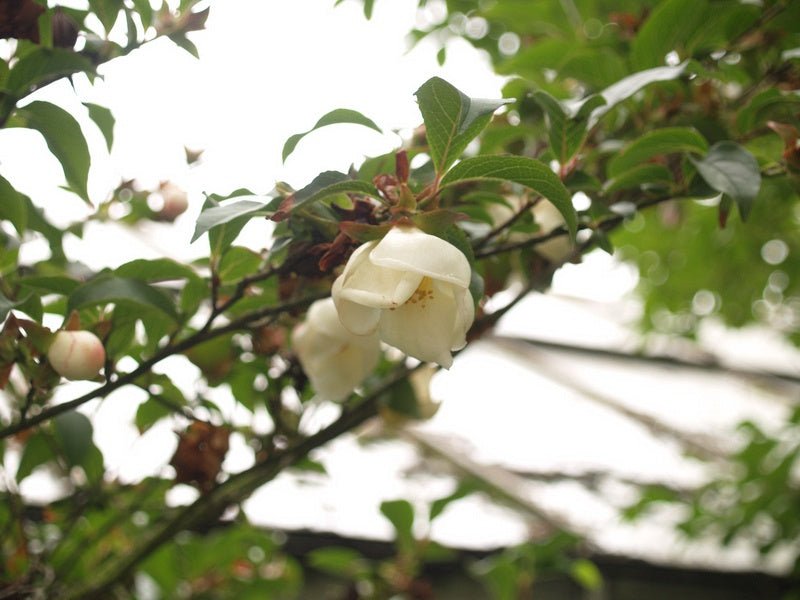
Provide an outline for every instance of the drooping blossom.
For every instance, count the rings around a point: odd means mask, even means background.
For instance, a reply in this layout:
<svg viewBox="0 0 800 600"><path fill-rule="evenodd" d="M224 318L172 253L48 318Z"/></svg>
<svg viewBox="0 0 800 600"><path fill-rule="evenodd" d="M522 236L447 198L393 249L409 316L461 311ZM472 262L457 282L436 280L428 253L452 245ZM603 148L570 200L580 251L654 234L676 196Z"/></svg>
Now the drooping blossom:
<svg viewBox="0 0 800 600"><path fill-rule="evenodd" d="M292 343L302 367L318 396L323 400L338 401L345 399L370 374L377 364L381 353L380 343L377 335L355 335L346 329L340 321L332 299L328 298L313 303L308 310L305 321L296 327L292 335Z"/></svg>
<svg viewBox="0 0 800 600"><path fill-rule="evenodd" d="M466 343L466 334L474 319L474 306L469 290L471 268L465 255L449 242L410 226L399 226L391 229L383 239L362 244L351 256L342 274L334 283L332 293L341 323L355 335L368 335L377 332L382 341L421 361L435 362L448 369L453 361L451 351L462 348Z"/></svg>

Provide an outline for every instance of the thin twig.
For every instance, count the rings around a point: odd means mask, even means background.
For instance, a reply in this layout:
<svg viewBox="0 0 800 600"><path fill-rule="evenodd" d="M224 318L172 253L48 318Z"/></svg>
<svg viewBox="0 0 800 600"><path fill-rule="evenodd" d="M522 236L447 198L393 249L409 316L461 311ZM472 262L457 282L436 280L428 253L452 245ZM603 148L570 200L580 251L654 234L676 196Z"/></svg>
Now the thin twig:
<svg viewBox="0 0 800 600"><path fill-rule="evenodd" d="M92 584L85 588L67 592L62 596L68 600L106 598L113 587L131 574L138 564L177 533L216 518L228 507L242 501L259 487L272 479L283 470L305 457L313 450L362 424L377 413L380 398L389 390L407 377L411 370L401 367L357 406L341 415L335 422L313 435L301 440L282 451L277 451L262 462L241 473L236 474L182 510L171 520L105 570L99 573Z"/></svg>
<svg viewBox="0 0 800 600"><path fill-rule="evenodd" d="M117 389L132 382L167 357L183 352L201 343L220 336L249 326L267 317L297 308L305 307L313 302L326 296L325 294L316 294L305 298L251 312L218 328L198 332L175 344L166 346L157 352L150 358L140 363L137 368L75 399L50 407L31 417L23 419L0 430L0 440L52 418L60 414L73 410L91 400L105 396Z"/></svg>

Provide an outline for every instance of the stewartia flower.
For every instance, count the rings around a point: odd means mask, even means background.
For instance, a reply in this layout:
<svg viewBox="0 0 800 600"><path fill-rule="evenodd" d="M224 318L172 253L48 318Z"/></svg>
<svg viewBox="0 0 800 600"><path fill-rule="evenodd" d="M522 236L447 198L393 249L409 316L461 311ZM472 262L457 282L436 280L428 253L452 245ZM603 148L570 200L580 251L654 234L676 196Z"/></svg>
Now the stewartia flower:
<svg viewBox="0 0 800 600"><path fill-rule="evenodd" d="M47 353L49 363L58 374L70 380L84 380L93 379L97 376L105 361L106 355L103 345L99 338L89 331L59 331L55 335Z"/></svg>
<svg viewBox="0 0 800 600"><path fill-rule="evenodd" d="M451 351L462 348L466 343L466 334L474 319L474 306L469 290L471 270L468 260L461 251L443 239L425 233L414 227L394 227L383 239L362 244L351 256L342 274L333 284L332 295L342 324L354 334L363 335L378 331L381 340L422 361L436 362L447 369L452 363Z"/></svg>
<svg viewBox="0 0 800 600"><path fill-rule="evenodd" d="M370 374L377 364L380 356L380 343L377 335L354 335L342 326L332 299L328 298L315 302L310 306L305 321L296 327L292 336L292 343L303 369L320 398L330 401L339 401L344 399Z"/></svg>

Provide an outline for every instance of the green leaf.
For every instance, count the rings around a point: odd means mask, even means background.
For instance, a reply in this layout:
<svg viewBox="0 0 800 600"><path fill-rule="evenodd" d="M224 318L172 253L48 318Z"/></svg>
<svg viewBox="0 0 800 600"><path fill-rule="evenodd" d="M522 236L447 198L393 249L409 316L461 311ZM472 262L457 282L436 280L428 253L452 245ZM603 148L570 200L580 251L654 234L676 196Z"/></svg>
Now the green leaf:
<svg viewBox="0 0 800 600"><path fill-rule="evenodd" d="M137 259L124 264L115 269L114 274L119 277L135 279L150 282L157 282L184 279L193 279L199 277L192 268L188 266L170 259L163 258L150 260L142 259Z"/></svg>
<svg viewBox="0 0 800 600"><path fill-rule="evenodd" d="M93 446L92 437L93 430L90 420L84 415L76 411L70 411L57 416L52 421L55 438L67 461L70 466L81 466L84 462Z"/></svg>
<svg viewBox="0 0 800 600"><path fill-rule="evenodd" d="M89 116L100 130L106 142L107 147L110 152L113 144L113 129L115 124L115 120L110 110L103 106L87 102L83 104L88 110Z"/></svg>
<svg viewBox="0 0 800 600"><path fill-rule="evenodd" d="M334 195L349 193L364 195L380 198L376 187L368 182L352 179L343 173L335 171L326 171L317 176L311 183L293 194L291 210L295 210L303 206Z"/></svg>
<svg viewBox="0 0 800 600"><path fill-rule="evenodd" d="M315 125L310 129L304 132L292 135L285 142L282 153L282 160L285 162L288 157L295 149L297 145L305 136L322 127L337 124L354 124L361 125L382 133L381 129L372 120L355 110L341 108L332 110L319 119Z"/></svg>
<svg viewBox="0 0 800 600"><path fill-rule="evenodd" d="M603 585L603 578L601 573L597 566L591 561L584 559L577 559L570 565L570 576L582 587L587 590L594 591L598 591Z"/></svg>
<svg viewBox="0 0 800 600"><path fill-rule="evenodd" d="M237 200L237 201L223 205L212 206L203 210L197 219L195 230L191 240L192 243L205 233L213 229L230 222L240 217L246 217L251 218L255 216L263 216L272 213L267 208L269 204L253 200Z"/></svg>
<svg viewBox="0 0 800 600"><path fill-rule="evenodd" d="M188 39L184 33L175 33L168 36L171 41L194 57L199 59L199 52L196 46L192 41Z"/></svg>
<svg viewBox="0 0 800 600"><path fill-rule="evenodd" d="M664 65L666 55L673 50L680 51L706 18L713 18L713 15L708 15L708 3L704 0L666 0L658 5L639 30L631 46L631 61L635 69L644 69Z"/></svg>
<svg viewBox="0 0 800 600"><path fill-rule="evenodd" d="M761 183L760 169L754 156L741 146L731 141L722 141L713 145L706 156L699 160L690 158L705 182L715 190L729 196L736 202L742 220L746 220L753 203L759 192Z"/></svg>
<svg viewBox="0 0 800 600"><path fill-rule="evenodd" d="M112 29L117 19L119 12L123 6L122 0L89 0L89 4L92 12L96 14L107 33Z"/></svg>
<svg viewBox="0 0 800 600"><path fill-rule="evenodd" d="M386 406L394 412L413 419L418 419L422 418L418 400L413 387L410 382L406 379L393 386L382 399Z"/></svg>
<svg viewBox="0 0 800 600"><path fill-rule="evenodd" d="M630 98L640 90L649 85L654 83L673 80L683 75L687 69L688 61L675 66L658 67L634 73L604 89L600 94L605 99L606 103L595 108L588 117L588 127L592 128L602 116L608 112L618 104Z"/></svg>
<svg viewBox="0 0 800 600"><path fill-rule="evenodd" d="M89 204L91 204L88 195L87 184L90 161L90 156L87 144L78 122L65 110L51 103L40 101L35 101L16 111L16 115L21 121L22 126L28 127L39 131L45 139L48 147L61 164L67 182L70 188Z"/></svg>
<svg viewBox="0 0 800 600"><path fill-rule="evenodd" d="M577 230L577 214L572 204L569 192L555 173L545 164L535 159L519 156L480 156L464 159L449 171L441 181L442 188L462 181L479 180L498 180L514 182L529 188L547 198L559 211L563 216L571 237L574 241Z"/></svg>
<svg viewBox="0 0 800 600"><path fill-rule="evenodd" d="M486 558L475 565L476 575L481 578L491 592L491 597L495 600L517 600L518 595L520 570L514 563L513 558L505 554Z"/></svg>
<svg viewBox="0 0 800 600"><path fill-rule="evenodd" d="M17 307L19 303L12 301L5 296L1 291L0 294L0 322L3 322L10 311Z"/></svg>
<svg viewBox="0 0 800 600"><path fill-rule="evenodd" d="M43 307L40 297L34 294L29 294L17 303L16 309L28 315L37 322L41 322L43 314Z"/></svg>
<svg viewBox="0 0 800 600"><path fill-rule="evenodd" d="M21 454L20 460L15 477L18 483L32 473L35 468L47 462L53 458L53 452L44 434L40 431L33 434L26 442Z"/></svg>
<svg viewBox="0 0 800 600"><path fill-rule="evenodd" d="M168 416L173 413L167 406L151 397L137 407L135 419L135 424L139 432L143 433L151 427L158 421L163 418Z"/></svg>
<svg viewBox="0 0 800 600"><path fill-rule="evenodd" d="M0 220L8 220L20 235L24 233L27 226L27 216L28 212L23 198L6 179L0 176Z"/></svg>
<svg viewBox="0 0 800 600"><path fill-rule="evenodd" d="M430 152L436 172L441 175L458 159L469 143L488 125L495 110L507 102L506 100L471 99L449 83L435 76L426 82L415 92L425 125Z"/></svg>
<svg viewBox="0 0 800 600"><path fill-rule="evenodd" d="M217 273L220 279L223 283L232 282L256 272L260 266L263 260L260 254L247 248L235 246L230 248L221 259Z"/></svg>
<svg viewBox="0 0 800 600"><path fill-rule="evenodd" d="M30 276L18 280L21 285L34 291L40 294L58 294L67 296L72 293L75 289L81 285L79 281L67 277L59 276Z"/></svg>
<svg viewBox="0 0 800 600"><path fill-rule="evenodd" d="M618 154L611 159L608 166L608 174L612 177L616 177L637 165L657 156L681 152L688 152L700 154L705 154L708 149L708 142L695 128L673 127L660 129L646 133L627 146Z"/></svg>
<svg viewBox="0 0 800 600"><path fill-rule="evenodd" d="M5 87L15 96L22 97L41 84L48 82L56 78L79 72L94 73L94 67L91 62L80 54L67 49L38 47L22 57L10 71Z"/></svg>
<svg viewBox="0 0 800 600"><path fill-rule="evenodd" d="M413 532L414 514L414 510L411 504L406 500L394 500L381 502L380 509L381 513L391 522L395 530L398 546L402 549L408 550L413 547L414 539Z"/></svg>
<svg viewBox="0 0 800 600"><path fill-rule="evenodd" d="M637 165L628 170L621 173L606 182L603 188L604 193L609 194L624 189L628 189L638 187L647 184L671 184L673 180L671 172L665 166L651 163Z"/></svg>
<svg viewBox="0 0 800 600"><path fill-rule="evenodd" d="M360 553L353 549L340 547L326 547L313 550L307 556L310 566L324 573L337 577L343 577L349 580L363 578L369 575L369 563Z"/></svg>
<svg viewBox="0 0 800 600"><path fill-rule="evenodd" d="M465 480L459 483L455 491L447 496L438 499L431 503L429 514L429 521L432 521L442 514L448 505L469 495L481 489L473 480Z"/></svg>
<svg viewBox="0 0 800 600"><path fill-rule="evenodd" d="M363 0L364 4L364 14L367 20L371 19L373 11L374 5L374 0Z"/></svg>
<svg viewBox="0 0 800 600"><path fill-rule="evenodd" d="M133 0L133 7L140 17L144 26L145 30L152 25L153 17L153 10L149 0Z"/></svg>
<svg viewBox="0 0 800 600"><path fill-rule="evenodd" d="M800 109L800 92L794 91L782 91L771 86L753 97L736 115L736 129L742 133L749 132L769 119L790 122Z"/></svg>
<svg viewBox="0 0 800 600"><path fill-rule="evenodd" d="M177 321L177 315L172 300L162 292L137 279L119 277L108 275L100 275L77 288L68 298L67 308L68 312L88 306L122 302L128 302L157 310Z"/></svg>
<svg viewBox="0 0 800 600"><path fill-rule="evenodd" d="M534 100L540 105L547 115L548 121L548 133L551 148L561 165L566 165L582 145L588 130L588 119L592 111L599 106L605 104L605 100L602 96L596 95L587 98L580 106L576 114L572 115L554 98L543 91L538 91L533 94Z"/></svg>

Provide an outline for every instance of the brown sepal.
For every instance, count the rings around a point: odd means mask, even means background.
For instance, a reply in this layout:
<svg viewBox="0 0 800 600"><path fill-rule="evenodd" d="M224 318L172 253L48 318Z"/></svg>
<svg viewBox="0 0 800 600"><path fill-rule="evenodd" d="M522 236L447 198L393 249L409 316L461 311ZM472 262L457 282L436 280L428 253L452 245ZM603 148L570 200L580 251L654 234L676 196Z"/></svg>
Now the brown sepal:
<svg viewBox="0 0 800 600"><path fill-rule="evenodd" d="M176 469L176 483L188 483L194 485L204 492L210 491L214 486L229 446L230 430L226 427L219 427L206 422L194 421L183 433L179 434L179 444L169 463Z"/></svg>
<svg viewBox="0 0 800 600"><path fill-rule="evenodd" d="M45 8L33 0L6 0L0 4L0 38L6 38L27 39L38 44L40 40L38 22L39 16L45 12Z"/></svg>
<svg viewBox="0 0 800 600"><path fill-rule="evenodd" d="M277 210L273 214L270 219L275 222L281 222L289 217L294 204L294 193L284 198L281 202Z"/></svg>
<svg viewBox="0 0 800 600"><path fill-rule="evenodd" d="M395 154L395 168L397 179L402 183L407 183L409 176L410 169L408 155L405 150L401 150Z"/></svg>

